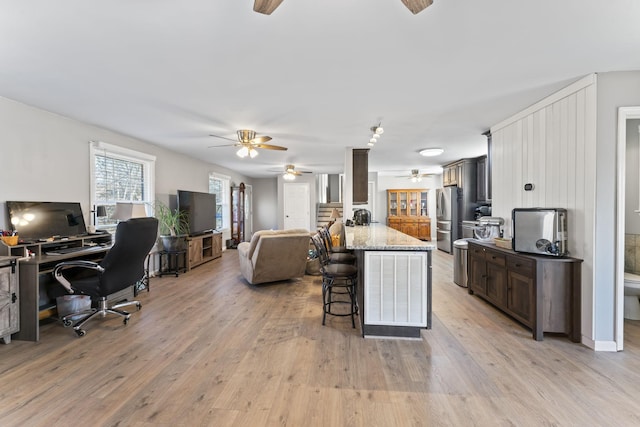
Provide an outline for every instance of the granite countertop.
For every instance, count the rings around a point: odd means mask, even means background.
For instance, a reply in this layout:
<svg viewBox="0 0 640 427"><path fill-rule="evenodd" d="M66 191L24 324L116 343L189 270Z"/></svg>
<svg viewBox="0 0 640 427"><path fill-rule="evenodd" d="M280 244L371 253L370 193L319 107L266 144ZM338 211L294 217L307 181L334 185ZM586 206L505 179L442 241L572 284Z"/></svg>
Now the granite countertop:
<svg viewBox="0 0 640 427"><path fill-rule="evenodd" d="M422 251L433 250L437 247L434 243L420 240L379 223L373 223L368 226L350 226L345 228L346 248L354 250L405 250Z"/></svg>

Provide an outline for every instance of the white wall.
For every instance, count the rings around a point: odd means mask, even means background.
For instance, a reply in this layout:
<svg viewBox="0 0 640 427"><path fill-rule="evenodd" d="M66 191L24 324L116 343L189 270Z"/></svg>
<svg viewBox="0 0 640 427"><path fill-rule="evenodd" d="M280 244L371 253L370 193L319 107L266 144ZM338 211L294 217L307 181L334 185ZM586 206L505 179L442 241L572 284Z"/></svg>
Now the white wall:
<svg viewBox="0 0 640 427"><path fill-rule="evenodd" d="M505 218L505 235L512 235L511 210L517 207L549 207L566 208L568 212L568 245L571 256L583 259L582 274L582 333L589 342L596 339L593 323L594 266L595 262L594 210L596 195L595 183L596 151L596 77L592 74L492 128L492 215ZM534 191L524 191L525 183L534 183Z"/></svg>
<svg viewBox="0 0 640 427"><path fill-rule="evenodd" d="M185 156L136 139L0 97L0 134L5 160L0 165L0 228L7 228L5 200L67 201L80 202L85 216L85 221L89 224L90 204L89 140L97 140L151 154L156 156L156 197L166 202L179 189L208 192L208 174L213 171L230 177L233 183L251 183L251 180L228 169ZM275 212L275 203L271 206Z"/></svg>
<svg viewBox="0 0 640 427"><path fill-rule="evenodd" d="M266 178L262 179L254 179L253 182L253 216L254 231L273 229L278 229L278 213L276 208L278 197L278 182L276 178Z"/></svg>
<svg viewBox="0 0 640 427"><path fill-rule="evenodd" d="M584 260L582 271L582 325L583 343L598 350L616 350L616 310L615 291L617 222L616 218L617 134L617 116L619 106L640 106L640 71L602 73L590 75L492 128L493 140L493 213L509 219L512 207L542 206L547 207L566 207L569 211L569 249L572 255ZM533 192L523 192L523 184L531 182L537 186Z"/></svg>

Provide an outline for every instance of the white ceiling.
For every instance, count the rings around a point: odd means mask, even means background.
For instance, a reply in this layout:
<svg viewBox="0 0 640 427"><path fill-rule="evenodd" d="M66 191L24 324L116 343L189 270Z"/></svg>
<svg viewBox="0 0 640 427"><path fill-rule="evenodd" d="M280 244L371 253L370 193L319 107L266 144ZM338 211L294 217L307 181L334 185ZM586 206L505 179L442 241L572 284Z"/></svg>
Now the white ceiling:
<svg viewBox="0 0 640 427"><path fill-rule="evenodd" d="M230 168L251 177L273 176L288 163L313 172L334 173L342 171L345 147L366 147L372 126L380 122L386 131L369 156L370 170L391 174L434 166L487 152L483 135L487 128L590 72L640 70L640 0L549 0L527 1L499 0L439 0L418 15L412 15L400 0L285 0L271 16L253 13L253 0L108 0L26 1L0 0L0 95L106 128ZM288 151L264 151L254 159L238 159L233 147L207 148L227 142L207 136L212 133L234 138L236 129L248 128L273 137L271 144L289 147ZM426 147L444 147L444 155L427 160L416 153Z"/></svg>

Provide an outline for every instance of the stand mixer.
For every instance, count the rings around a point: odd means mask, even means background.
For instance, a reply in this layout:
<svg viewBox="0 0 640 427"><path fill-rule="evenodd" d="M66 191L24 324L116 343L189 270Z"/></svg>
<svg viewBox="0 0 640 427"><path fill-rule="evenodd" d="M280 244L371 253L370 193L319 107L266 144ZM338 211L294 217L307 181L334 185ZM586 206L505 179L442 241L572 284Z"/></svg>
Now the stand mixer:
<svg viewBox="0 0 640 427"><path fill-rule="evenodd" d="M484 241L492 241L495 237L500 237L501 233L501 228L504 223L504 219L499 217L482 217L478 220L479 224L474 230L474 235L477 240Z"/></svg>

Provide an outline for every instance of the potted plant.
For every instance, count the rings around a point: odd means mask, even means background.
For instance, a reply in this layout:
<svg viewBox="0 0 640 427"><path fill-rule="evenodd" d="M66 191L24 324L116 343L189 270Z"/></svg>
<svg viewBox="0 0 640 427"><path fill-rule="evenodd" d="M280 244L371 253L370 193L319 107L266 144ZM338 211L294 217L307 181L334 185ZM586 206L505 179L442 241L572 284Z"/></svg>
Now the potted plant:
<svg viewBox="0 0 640 427"><path fill-rule="evenodd" d="M186 240L189 230L188 218L186 213L177 209L172 209L163 203L156 201L154 205L154 216L159 220L159 240L164 250L169 251L177 251L184 250L186 246Z"/></svg>

